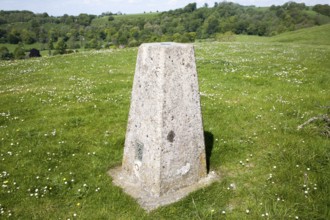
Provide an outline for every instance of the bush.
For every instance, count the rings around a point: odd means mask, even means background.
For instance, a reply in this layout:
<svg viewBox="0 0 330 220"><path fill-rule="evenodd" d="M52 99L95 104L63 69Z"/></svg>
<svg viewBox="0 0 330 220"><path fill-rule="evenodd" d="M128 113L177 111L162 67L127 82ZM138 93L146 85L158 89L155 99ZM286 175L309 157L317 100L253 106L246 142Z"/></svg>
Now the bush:
<svg viewBox="0 0 330 220"><path fill-rule="evenodd" d="M95 39L93 39L91 40L85 44L85 48L90 49L101 49L101 44Z"/></svg>
<svg viewBox="0 0 330 220"><path fill-rule="evenodd" d="M57 53L60 54L65 54L66 52L67 45L64 40L65 39L60 38L56 44L55 47Z"/></svg>
<svg viewBox="0 0 330 220"><path fill-rule="evenodd" d="M229 31L223 34L216 34L215 39L220 42L231 42L236 40L235 34L233 32Z"/></svg>
<svg viewBox="0 0 330 220"><path fill-rule="evenodd" d="M70 49L66 51L66 54L76 53L80 51L76 50L74 50Z"/></svg>
<svg viewBox="0 0 330 220"><path fill-rule="evenodd" d="M19 46L14 50L14 58L17 59L24 59L26 58L25 49L24 49L22 44L17 45Z"/></svg>
<svg viewBox="0 0 330 220"><path fill-rule="evenodd" d="M13 54L9 52L8 48L3 46L3 47L0 48L0 60L8 60L13 58Z"/></svg>
<svg viewBox="0 0 330 220"><path fill-rule="evenodd" d="M140 44L137 40L134 39L130 41L129 40L128 47L136 47L140 45Z"/></svg>
<svg viewBox="0 0 330 220"><path fill-rule="evenodd" d="M52 55L54 56L59 55L61 55L60 51L56 50L55 50Z"/></svg>

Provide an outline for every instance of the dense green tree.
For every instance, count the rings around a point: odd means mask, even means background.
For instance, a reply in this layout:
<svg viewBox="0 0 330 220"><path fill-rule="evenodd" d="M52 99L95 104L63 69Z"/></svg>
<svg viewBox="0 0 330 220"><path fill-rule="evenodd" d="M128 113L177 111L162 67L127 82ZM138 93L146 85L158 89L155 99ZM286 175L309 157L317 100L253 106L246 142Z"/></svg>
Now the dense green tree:
<svg viewBox="0 0 330 220"><path fill-rule="evenodd" d="M73 24L75 20L74 16L70 16L66 14L64 14L60 19L61 23L63 23L69 25ZM83 19L83 18L79 18L82 19L78 22L84 22L82 21Z"/></svg>
<svg viewBox="0 0 330 220"><path fill-rule="evenodd" d="M37 35L37 39L38 37L37 41L44 44L45 43L47 43L48 35L48 34L45 28L43 27L42 26L39 30L39 31Z"/></svg>
<svg viewBox="0 0 330 220"><path fill-rule="evenodd" d="M90 25L91 21L97 16L93 15L90 15L82 13L78 16L77 21L77 23L81 25L86 26Z"/></svg>
<svg viewBox="0 0 330 220"><path fill-rule="evenodd" d="M0 43L6 43L7 41L7 33L6 29L0 29Z"/></svg>
<svg viewBox="0 0 330 220"><path fill-rule="evenodd" d="M115 19L111 14L108 18L108 21L113 21Z"/></svg>
<svg viewBox="0 0 330 220"><path fill-rule="evenodd" d="M100 31L99 32L99 37L101 40L105 40L107 36L107 35L105 31L106 30L102 30Z"/></svg>
<svg viewBox="0 0 330 220"><path fill-rule="evenodd" d="M28 44L32 44L36 42L36 34L34 32L30 31L26 30L28 29L23 29L21 32L21 41L22 39L23 43Z"/></svg>
<svg viewBox="0 0 330 220"><path fill-rule="evenodd" d="M188 4L188 5L184 7L183 11L185 12L189 12L187 13L195 11L197 8L197 4L195 3L192 3Z"/></svg>
<svg viewBox="0 0 330 220"><path fill-rule="evenodd" d="M129 37L129 32L126 30L121 30L123 31L119 31L118 34L118 44L121 45L126 45L128 42L130 35Z"/></svg>
<svg viewBox="0 0 330 220"><path fill-rule="evenodd" d="M301 10L299 11L306 9L306 5L303 3L297 3L293 1L290 1L286 3L281 7L287 10Z"/></svg>
<svg viewBox="0 0 330 220"><path fill-rule="evenodd" d="M130 39L128 45L130 47L135 47L140 45L140 43L135 39Z"/></svg>
<svg viewBox="0 0 330 220"><path fill-rule="evenodd" d="M130 31L130 36L134 38L136 40L138 40L140 34L140 30L139 27L135 26L131 28Z"/></svg>
<svg viewBox="0 0 330 220"><path fill-rule="evenodd" d="M0 18L0 25L6 24L7 22L7 20L1 17Z"/></svg>
<svg viewBox="0 0 330 220"><path fill-rule="evenodd" d="M323 15L330 16L330 5L326 5L318 4L316 5L312 8L312 9L318 13L322 14Z"/></svg>
<svg viewBox="0 0 330 220"><path fill-rule="evenodd" d="M70 49L76 49L80 48L79 40L78 42L74 36L71 36L67 42L67 47Z"/></svg>
<svg viewBox="0 0 330 220"><path fill-rule="evenodd" d="M59 39L56 44L54 49L55 49L58 54L64 54L66 53L67 45L63 38L59 38Z"/></svg>
<svg viewBox="0 0 330 220"><path fill-rule="evenodd" d="M14 29L13 28L9 34L8 38L8 42L12 44L17 44L22 41L20 32L18 30Z"/></svg>
<svg viewBox="0 0 330 220"><path fill-rule="evenodd" d="M181 34L177 33L176 32L173 36L173 41L176 42L180 42L181 40Z"/></svg>
<svg viewBox="0 0 330 220"><path fill-rule="evenodd" d="M54 48L54 41L50 39L48 43L48 48L49 50L53 50Z"/></svg>
<svg viewBox="0 0 330 220"><path fill-rule="evenodd" d="M95 39L91 39L90 41L86 43L85 48L94 49L101 49L101 45L100 42L99 42Z"/></svg>
<svg viewBox="0 0 330 220"><path fill-rule="evenodd" d="M58 39L59 35L55 29L50 29L48 33L48 41L56 42Z"/></svg>
<svg viewBox="0 0 330 220"><path fill-rule="evenodd" d="M213 16L208 17L204 23L203 28L204 26L204 31L206 34L206 36L212 35L212 34L217 32L219 27L219 21L216 17L212 15Z"/></svg>

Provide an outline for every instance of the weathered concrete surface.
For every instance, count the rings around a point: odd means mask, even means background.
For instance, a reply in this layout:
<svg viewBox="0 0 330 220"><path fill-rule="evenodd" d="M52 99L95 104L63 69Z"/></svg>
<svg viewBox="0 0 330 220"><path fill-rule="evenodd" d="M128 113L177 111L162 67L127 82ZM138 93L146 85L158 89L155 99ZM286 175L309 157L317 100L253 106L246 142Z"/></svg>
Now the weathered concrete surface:
<svg viewBox="0 0 330 220"><path fill-rule="evenodd" d="M176 201L195 189L206 185L216 178L214 174L207 176L202 120L198 82L193 45L188 44L166 43L153 43L149 44L142 44L139 49L134 79L124 151L122 166L109 172L115 184L124 188L126 192L138 200L142 207L148 210Z"/></svg>

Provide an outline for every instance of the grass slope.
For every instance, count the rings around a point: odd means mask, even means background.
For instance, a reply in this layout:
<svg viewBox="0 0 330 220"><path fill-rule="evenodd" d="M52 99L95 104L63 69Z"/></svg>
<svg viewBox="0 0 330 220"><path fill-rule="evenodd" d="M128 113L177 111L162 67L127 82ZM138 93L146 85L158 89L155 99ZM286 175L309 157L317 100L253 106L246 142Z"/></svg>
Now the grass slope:
<svg viewBox="0 0 330 220"><path fill-rule="evenodd" d="M16 61L0 61L0 218L7 219L231 219L329 219L330 193L330 140L325 134L329 129L323 121L316 121L297 131L298 126L314 116L329 114L330 85L330 49L328 45L301 44L246 40L226 43L212 42L196 43L196 56L199 78L204 126L208 140L212 145L210 161L211 169L221 174L221 181L191 194L179 202L156 210L148 214L138 206L136 202L111 183L111 179L105 172L121 163L137 49L93 51L68 55Z"/></svg>
<svg viewBox="0 0 330 220"><path fill-rule="evenodd" d="M330 45L330 23L325 25L312 27L310 28L301 29L296 31L288 32L281 34L271 38L273 42L274 41L279 42L300 43L305 44L326 45Z"/></svg>

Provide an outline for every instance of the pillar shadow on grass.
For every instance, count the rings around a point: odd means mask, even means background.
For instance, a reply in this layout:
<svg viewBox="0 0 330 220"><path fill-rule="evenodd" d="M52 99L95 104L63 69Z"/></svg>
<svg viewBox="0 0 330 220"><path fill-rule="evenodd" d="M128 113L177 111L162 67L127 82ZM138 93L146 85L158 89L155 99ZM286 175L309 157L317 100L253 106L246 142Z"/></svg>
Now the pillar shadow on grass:
<svg viewBox="0 0 330 220"><path fill-rule="evenodd" d="M210 160L211 156L214 143L214 137L212 133L207 131L204 131L205 150L206 158L207 173L209 173L210 169Z"/></svg>

